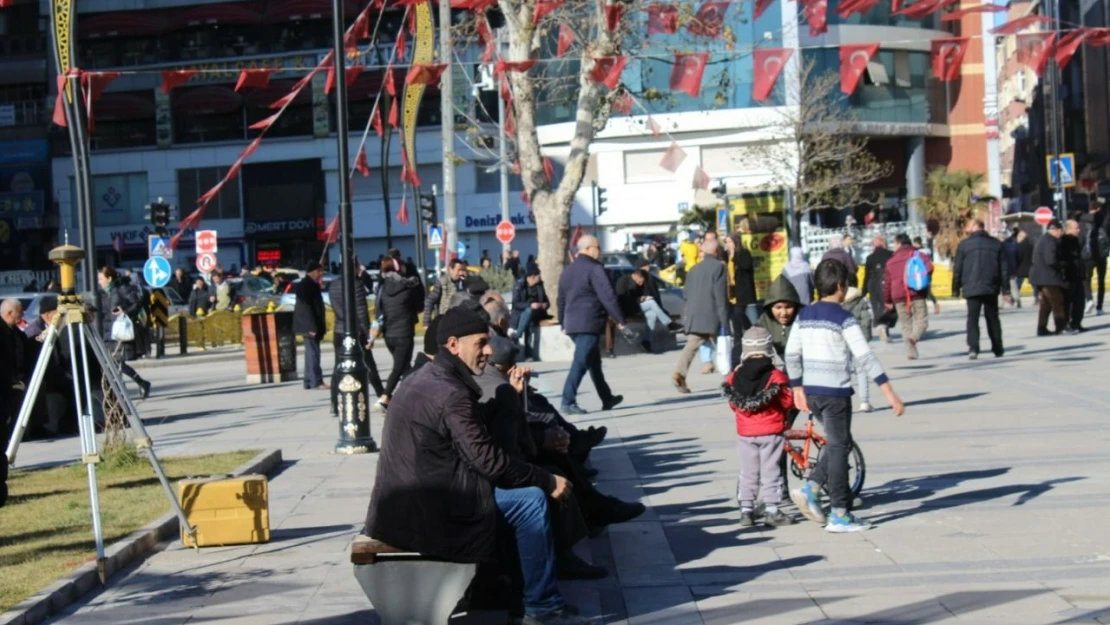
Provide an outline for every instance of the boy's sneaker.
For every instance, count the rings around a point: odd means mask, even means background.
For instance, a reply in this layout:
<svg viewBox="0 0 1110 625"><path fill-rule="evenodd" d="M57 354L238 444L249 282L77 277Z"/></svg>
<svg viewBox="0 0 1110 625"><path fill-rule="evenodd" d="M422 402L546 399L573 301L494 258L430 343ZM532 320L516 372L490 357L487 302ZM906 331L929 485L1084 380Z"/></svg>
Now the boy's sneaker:
<svg viewBox="0 0 1110 625"><path fill-rule="evenodd" d="M764 524L774 527L788 526L794 524L794 518L786 514L780 509L775 509L764 513L763 520Z"/></svg>
<svg viewBox="0 0 1110 625"><path fill-rule="evenodd" d="M864 413L870 413L873 409L871 405L867 402L862 402L859 406L859 412Z"/></svg>
<svg viewBox="0 0 1110 625"><path fill-rule="evenodd" d="M791 498L797 506L800 512L808 519L819 524L825 524L826 517L821 507L816 494L808 481L803 487L790 491Z"/></svg>
<svg viewBox="0 0 1110 625"><path fill-rule="evenodd" d="M915 360L919 358L919 353L917 347L917 341L913 339L906 338L906 349L907 359L911 360Z"/></svg>
<svg viewBox="0 0 1110 625"><path fill-rule="evenodd" d="M870 522L859 518L849 512L843 515L831 514L825 529L831 533L849 533L869 530L873 527Z"/></svg>
<svg viewBox="0 0 1110 625"><path fill-rule="evenodd" d="M750 509L746 509L741 511L739 523L741 527L751 527L755 525L754 512Z"/></svg>

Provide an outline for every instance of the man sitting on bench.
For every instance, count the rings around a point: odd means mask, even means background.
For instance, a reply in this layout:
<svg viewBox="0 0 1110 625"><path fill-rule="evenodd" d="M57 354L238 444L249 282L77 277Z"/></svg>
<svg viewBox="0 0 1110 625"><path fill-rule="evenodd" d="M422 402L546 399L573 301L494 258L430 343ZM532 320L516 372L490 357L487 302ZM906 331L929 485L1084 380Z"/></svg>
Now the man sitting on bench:
<svg viewBox="0 0 1110 625"><path fill-rule="evenodd" d="M440 348L434 360L409 376L393 398L382 436L384 441L364 532L369 536L400 549L454 562L488 562L496 560L498 525L511 532L523 582L524 625L590 625L563 599L556 582L554 543L547 512L548 496L558 500L571 494L568 480L511 457L492 440L477 403L482 393L474 377L482 373L491 354L488 325L477 313L463 308L451 308L440 318L436 333Z"/></svg>

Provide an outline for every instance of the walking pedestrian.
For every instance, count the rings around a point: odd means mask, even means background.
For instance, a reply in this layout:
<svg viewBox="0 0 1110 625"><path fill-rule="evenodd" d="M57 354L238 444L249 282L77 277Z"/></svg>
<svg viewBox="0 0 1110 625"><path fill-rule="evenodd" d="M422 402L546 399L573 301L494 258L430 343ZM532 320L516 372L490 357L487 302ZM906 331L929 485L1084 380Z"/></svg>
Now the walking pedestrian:
<svg viewBox="0 0 1110 625"><path fill-rule="evenodd" d="M177 267L166 288L176 292L180 301L184 302L188 301L193 289L193 281L189 280L183 267Z"/></svg>
<svg viewBox="0 0 1110 625"><path fill-rule="evenodd" d="M1020 291L1020 282L1017 276L1018 270L1021 263L1021 249L1018 243L1019 229L1015 228L1001 244L1003 252L1003 257L1005 261L1004 265L1008 279L1010 294L1010 305L1017 308L1021 308Z"/></svg>
<svg viewBox="0 0 1110 625"><path fill-rule="evenodd" d="M1105 281L1107 265L1107 256L1110 251L1110 235L1107 231L1108 225L1103 201L1093 200L1089 207L1088 213L1082 216L1080 221L1083 232L1082 243L1084 247L1084 259L1085 263L1084 286L1087 290L1088 307L1086 312L1096 311L1100 317L1103 313L1103 306L1105 294ZM1092 297L1091 288L1091 281L1097 274L1097 301Z"/></svg>
<svg viewBox="0 0 1110 625"><path fill-rule="evenodd" d="M933 254L932 237L929 238L929 245L925 246L921 237L914 237L912 241L913 247L921 253L926 258L931 262L933 258ZM925 289L924 294L926 299L934 305L934 314L940 314L940 309L939 302L933 293L932 293L931 285Z"/></svg>
<svg viewBox="0 0 1110 625"><path fill-rule="evenodd" d="M863 295L869 298L873 314L873 321L880 337L884 343L889 341L889 329L893 326L897 316L885 308L883 298L883 289L886 265L894 253L887 248L886 238L881 235L874 237L873 250L865 260L865 268L863 288Z"/></svg>
<svg viewBox="0 0 1110 625"><path fill-rule="evenodd" d="M807 305L813 302L813 277L812 270L801 247L794 246L789 250L789 261L784 267L782 273L792 284L802 305Z"/></svg>
<svg viewBox="0 0 1110 625"><path fill-rule="evenodd" d="M138 314L141 308L141 302L136 289L125 288L122 283L121 278L114 268L105 265L98 273L98 283L104 294L105 309L99 316L102 323L102 333L110 353L119 366L121 372L131 378L140 389L140 396L144 399L150 395L151 384L126 363L136 358L136 340L125 341L112 339L112 327L116 319L125 314L133 326L137 325Z"/></svg>
<svg viewBox="0 0 1110 625"><path fill-rule="evenodd" d="M1004 352L998 300L1000 292L1008 298L1010 289L1005 255L1001 243L985 231L983 222L972 218L967 227L969 234L959 245L954 259L952 293L958 297L961 292L967 303L967 332L968 356L971 361L977 359L980 347L979 320L981 312L985 315L987 331L992 351L996 357L1002 357Z"/></svg>
<svg viewBox="0 0 1110 625"><path fill-rule="evenodd" d="M1047 225L1047 232L1037 243L1033 254L1030 279L1034 286L1040 290L1040 303L1037 326L1037 336L1050 336L1047 325L1050 313L1055 321L1055 333L1071 333L1068 327L1068 316L1065 306L1065 290L1068 284L1065 278L1062 260L1059 253L1060 239L1063 235L1062 223L1054 219Z"/></svg>
<svg viewBox="0 0 1110 625"><path fill-rule="evenodd" d="M904 232L895 238L894 252L886 265L884 273L883 295L884 309L896 311L902 328L907 358L911 360L917 359L919 355L917 345L928 328L928 311L926 305L929 282L933 269L931 261L912 245L910 238ZM923 284L925 288L914 288Z"/></svg>
<svg viewBox="0 0 1110 625"><path fill-rule="evenodd" d="M404 265L392 258L383 262L381 273L382 283L376 300L377 310L380 317L386 345L393 358L393 367L379 400L383 406L387 406L397 386L410 367L414 349L415 327L420 309L419 279L414 275L406 275Z"/></svg>
<svg viewBox="0 0 1110 625"><path fill-rule="evenodd" d="M844 236L840 234L832 234L828 241L828 249L822 257L822 261L828 259L836 260L844 264L851 274L855 274L857 270L856 262L848 250L844 246Z"/></svg>
<svg viewBox="0 0 1110 625"><path fill-rule="evenodd" d="M1064 277L1067 284L1065 291L1065 311L1068 317L1068 325L1072 332L1081 332L1085 330L1082 325L1086 304L1085 296L1089 290L1089 286L1083 284L1084 271L1082 253L1082 245L1080 241L1080 228L1078 222L1074 220L1066 220L1064 234L1061 238L1058 252L1060 261L1063 266Z"/></svg>
<svg viewBox="0 0 1110 625"><path fill-rule="evenodd" d="M729 302L731 307L732 334L739 336L758 321L762 304L757 298L754 277L754 260L750 252L743 244L739 235L734 233L725 239L728 253L727 277Z"/></svg>
<svg viewBox="0 0 1110 625"><path fill-rule="evenodd" d="M715 238L705 240L702 245L703 258L687 275L684 291L686 306L682 317L687 340L672 378L675 387L682 393L690 393L686 378L691 362L703 343L728 334L729 321L727 295L726 267L716 256L718 243Z"/></svg>
<svg viewBox="0 0 1110 625"><path fill-rule="evenodd" d="M294 308L293 327L294 333L302 336L304 347L304 389L329 389L329 385L324 382L320 361L321 356L320 345L323 336L326 332L325 309L319 281L323 274L323 266L317 262L310 262L306 268L305 275L296 285L296 303Z"/></svg>
<svg viewBox="0 0 1110 625"><path fill-rule="evenodd" d="M1015 298L1020 298L1020 292L1025 281L1030 280L1031 271L1035 254L1035 247L1033 241L1029 239L1028 234L1023 230L1019 229L1017 235L1018 255L1017 279L1017 287L1014 293ZM1039 304L1039 290L1034 284L1034 305ZM1020 300L1017 307L1021 307Z"/></svg>
<svg viewBox="0 0 1110 625"><path fill-rule="evenodd" d="M367 291L363 280L355 279L355 298L356 322L353 328L356 339L363 348L363 361L368 370L368 380L377 397L384 395L384 388L373 355L373 342L370 338L370 323ZM345 298L341 279L335 279L330 282L327 291L334 317L333 332L333 348L336 355L342 352L347 329ZM338 415L338 383L337 372L333 372L331 387L331 404L333 417ZM384 406L376 401L373 408L384 411ZM342 275L341 270L335 273Z"/></svg>
<svg viewBox="0 0 1110 625"><path fill-rule="evenodd" d="M623 401L623 396L613 394L605 379L601 363L600 337L609 316L613 317L622 333L626 332L625 318L619 307L616 295L605 271L599 260L601 252L599 242L595 237L587 235L579 238L577 245L578 256L564 270L559 280L558 301L558 317L565 333L571 338L575 346L574 357L563 388L561 409L563 413L580 415L587 413L577 404L577 392L582 379L588 371L601 401L603 411L611 410Z"/></svg>
<svg viewBox="0 0 1110 625"><path fill-rule="evenodd" d="M467 288L467 265L465 261L455 258L449 262L446 271L429 290L425 298L423 316L425 325L429 324L436 316L444 314L449 308L452 297L459 292L465 292ZM387 259L380 261L384 265Z"/></svg>

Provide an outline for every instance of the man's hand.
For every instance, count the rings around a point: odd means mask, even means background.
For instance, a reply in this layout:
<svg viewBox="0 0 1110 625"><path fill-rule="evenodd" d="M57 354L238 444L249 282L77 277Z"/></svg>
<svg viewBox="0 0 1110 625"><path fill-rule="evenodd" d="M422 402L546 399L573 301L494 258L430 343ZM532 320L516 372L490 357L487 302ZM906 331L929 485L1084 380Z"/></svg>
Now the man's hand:
<svg viewBox="0 0 1110 625"><path fill-rule="evenodd" d="M795 407L802 412L810 412L806 396L803 388L799 386L793 389Z"/></svg>
<svg viewBox="0 0 1110 625"><path fill-rule="evenodd" d="M555 482L555 488L550 494L553 499L561 500L569 496L572 491L572 486L568 480L564 477L559 475L553 475Z"/></svg>
<svg viewBox="0 0 1110 625"><path fill-rule="evenodd" d="M885 311L889 311L893 310L894 306L892 303L888 303L884 304Z"/></svg>
<svg viewBox="0 0 1110 625"><path fill-rule="evenodd" d="M509 381L512 387L519 393L523 393L527 386L527 378L531 375L532 370L526 367L516 366L509 371Z"/></svg>
<svg viewBox="0 0 1110 625"><path fill-rule="evenodd" d="M309 337L313 338L316 336L316 332L309 332L308 335Z"/></svg>
<svg viewBox="0 0 1110 625"><path fill-rule="evenodd" d="M539 302L535 302L530 305L531 309L536 310L540 309L543 305Z"/></svg>

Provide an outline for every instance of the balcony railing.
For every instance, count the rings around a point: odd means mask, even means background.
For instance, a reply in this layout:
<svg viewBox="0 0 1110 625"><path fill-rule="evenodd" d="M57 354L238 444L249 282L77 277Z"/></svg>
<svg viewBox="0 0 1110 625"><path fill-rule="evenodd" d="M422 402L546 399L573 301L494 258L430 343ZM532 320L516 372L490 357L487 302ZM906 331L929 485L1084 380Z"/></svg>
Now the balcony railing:
<svg viewBox="0 0 1110 625"><path fill-rule="evenodd" d="M0 127L42 126L47 122L48 114L45 103L31 100L32 101L6 102L0 102ZM9 107L12 112L8 114Z"/></svg>

